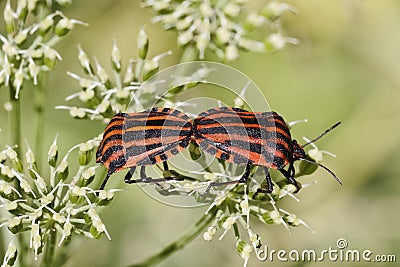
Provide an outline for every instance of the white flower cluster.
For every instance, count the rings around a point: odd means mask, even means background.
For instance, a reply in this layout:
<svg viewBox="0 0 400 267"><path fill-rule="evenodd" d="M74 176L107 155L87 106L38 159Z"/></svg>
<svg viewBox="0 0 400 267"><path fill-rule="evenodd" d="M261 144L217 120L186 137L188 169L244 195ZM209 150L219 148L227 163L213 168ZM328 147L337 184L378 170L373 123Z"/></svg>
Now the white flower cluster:
<svg viewBox="0 0 400 267"><path fill-rule="evenodd" d="M3 14L3 18L5 26L5 34L0 33L0 84L13 89L14 98L18 99L20 91L22 88L25 80L30 80L36 86L38 82L38 76L43 72L47 72L55 68L61 57L57 51L52 47L62 39L65 35L71 31L75 24L84 24L77 20L68 18L61 11L56 11L42 17L38 18L38 8L49 13L50 9L46 6L41 5L39 1L35 0L17 0L16 7L14 11L11 5L11 1L7 0ZM66 4L70 1L56 1L60 4ZM47 1L49 5L51 5L52 1Z"/></svg>
<svg viewBox="0 0 400 267"><path fill-rule="evenodd" d="M243 0L216 0L218 1L188 0L183 1L175 0L144 0L143 5L157 12L159 14L153 18L153 22L161 22L166 30L173 29L178 33L177 41L180 46L192 45L198 50L200 59L203 59L207 50L214 52L220 58L226 61L231 61L236 60L239 56L239 50L246 50L260 52L280 50L284 48L286 43L291 43L296 44L297 40L293 38L284 37L281 31L281 24L279 19L284 12L288 11L295 12L294 8L287 4L274 0L269 2L258 11L251 10L250 4ZM257 30L264 30L262 40L256 38L253 33ZM265 37L265 28L269 32L267 37Z"/></svg>
<svg viewBox="0 0 400 267"><path fill-rule="evenodd" d="M295 215L277 207L276 202L287 196L293 197L292 193L296 188L285 183L280 188L277 184L271 194L263 194L259 197L257 192L247 192L247 185L239 185L229 192L217 197L206 212L207 213L217 208L216 216L214 220L203 235L204 240L211 241L216 234L218 229L223 231L218 239L221 240L229 231L233 230L237 241L236 246L237 252L244 261L244 266L246 266L251 254L258 251L262 246L260 234L255 233L251 226L252 222L251 217L265 224L284 225L289 230L289 226L295 227L303 225L309 228L307 224ZM244 232L248 234L244 237L240 234ZM239 231L239 226L245 230Z"/></svg>
<svg viewBox="0 0 400 267"><path fill-rule="evenodd" d="M103 191L96 191L87 186L94 180L96 167L87 166L94 153L94 149L98 146L100 140L96 138L75 146L68 151L62 160L58 164L58 147L56 138L50 148L48 154L49 174L40 174L34 153L28 144L24 159L27 167L26 171L14 148L8 146L0 152L0 208L8 215L0 218L0 227L7 227L12 234L21 234L21 232L29 231L29 245L37 259L50 239L50 235L58 235L58 246L62 246L69 239L73 233L92 238L98 238L103 234L110 238L108 233L96 210L100 206L108 205L113 198L115 190ZM70 154L78 149L78 157L79 167L76 173L71 173L69 159ZM11 266L15 259L13 251L14 246L10 244L9 251L5 256L3 263Z"/></svg>
<svg viewBox="0 0 400 267"><path fill-rule="evenodd" d="M77 80L82 90L67 97L67 101L77 98L82 102L83 106L59 106L55 108L69 110L70 116L81 119L85 118L105 120L105 123L117 113L125 111L132 99L138 103L145 101L145 97L153 98L152 92L141 92L139 101L138 96L136 92L144 81L148 80L152 76L159 70L159 66L160 60L171 53L170 51L161 54L148 59L146 58L149 45L149 39L143 27L139 32L137 40L138 56L136 60L130 59L128 64L124 72L122 66L121 53L114 39L111 54L112 69L113 73L110 76L101 65L96 58L90 60L86 52L78 45L78 60L83 70L86 75L84 76L69 72L68 75Z"/></svg>

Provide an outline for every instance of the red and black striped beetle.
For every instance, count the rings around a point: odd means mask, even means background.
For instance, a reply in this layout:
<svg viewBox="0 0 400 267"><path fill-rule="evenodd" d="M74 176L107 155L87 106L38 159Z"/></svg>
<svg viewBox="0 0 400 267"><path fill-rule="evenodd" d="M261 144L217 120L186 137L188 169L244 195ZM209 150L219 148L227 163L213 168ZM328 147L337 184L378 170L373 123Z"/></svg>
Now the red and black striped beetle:
<svg viewBox="0 0 400 267"><path fill-rule="evenodd" d="M139 181L131 179L134 172L137 166L142 166L140 173L141 178L140 182L156 182L160 180L153 179L146 177L145 170L145 166L157 164L162 162L164 166L164 170L168 170L168 166L166 160L177 154L188 146L191 140L192 132L192 126L190 118L182 112L171 108L153 108L149 110L137 113L120 113L115 115L108 124L103 134L103 138L98 148L96 155L96 163L102 163L109 169L106 177L100 188L103 189L110 175L123 169L131 168L125 178L125 183L134 183Z"/></svg>
<svg viewBox="0 0 400 267"><path fill-rule="evenodd" d="M239 108L221 107L220 108L210 109L200 114L193 122L193 139L202 149L218 158L231 163L242 164L246 164L246 169L240 180L226 183L241 182L245 182L250 174L250 165L262 166L265 169L267 188L266 192L270 193L273 189L273 185L269 173L269 168L278 170L297 188L296 192L301 188L295 179L295 170L293 163L298 160L302 160L317 164L325 169L341 184L341 182L331 171L321 164L306 159L306 154L302 146L299 145L296 140L292 139L289 128L282 117L275 112L250 112ZM341 123L337 123L309 143L316 141ZM283 169L289 164L288 170Z"/></svg>
<svg viewBox="0 0 400 267"><path fill-rule="evenodd" d="M168 108L154 108L140 113L122 113L116 114L105 129L102 140L96 154L96 162L104 164L108 169L108 173L100 189L103 189L110 175L123 169L130 168L125 178L126 183L163 181L168 178L153 179L146 176L144 167L163 162L164 170L168 170L167 160L177 154L188 146L191 141L195 142L205 151L224 161L239 164L246 164L245 172L240 180L223 183L214 182L210 186L245 182L249 176L251 165L261 166L265 168L267 187L266 192L272 192L273 187L268 168L279 170L299 191L300 187L294 178L295 174L294 161L303 160L323 167L341 184L340 180L327 168L321 164L307 159L303 147L319 139L328 132L341 123L337 123L310 142L300 147L296 140L291 139L290 131L283 118L275 112L252 112L237 108L223 107L205 111L192 121L182 112ZM141 180L131 180L132 176L137 166L142 166L140 173ZM179 179L179 177L169 177L173 179ZM289 164L288 170L283 169Z"/></svg>

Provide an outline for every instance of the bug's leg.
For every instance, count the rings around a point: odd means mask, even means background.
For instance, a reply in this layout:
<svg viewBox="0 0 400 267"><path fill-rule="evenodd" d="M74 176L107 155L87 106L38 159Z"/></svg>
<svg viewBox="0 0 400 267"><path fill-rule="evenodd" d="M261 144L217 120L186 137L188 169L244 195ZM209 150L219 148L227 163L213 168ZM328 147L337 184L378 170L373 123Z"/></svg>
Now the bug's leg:
<svg viewBox="0 0 400 267"><path fill-rule="evenodd" d="M251 166L249 162L246 166L245 172L244 173L240 179L232 181L224 182L211 182L205 191L206 194L210 189L211 187L216 186L220 186L232 184L245 183L249 177L250 173L250 168Z"/></svg>
<svg viewBox="0 0 400 267"><path fill-rule="evenodd" d="M295 176L295 169L293 165L293 162L291 162L289 166L288 171L290 175L290 176L294 178Z"/></svg>
<svg viewBox="0 0 400 267"><path fill-rule="evenodd" d="M130 171L126 174L124 181L129 184L136 183L153 183L165 181L165 179L163 178L158 179L154 179L147 177L145 170L145 167L147 166L141 166L140 173L140 179L132 179L132 177L135 171L136 167L131 167Z"/></svg>
<svg viewBox="0 0 400 267"><path fill-rule="evenodd" d="M124 182L128 184L134 183L137 181L133 180L132 179L133 175L136 169L136 166L132 167L131 167L129 171L127 173L124 179Z"/></svg>
<svg viewBox="0 0 400 267"><path fill-rule="evenodd" d="M163 164L164 171L168 171L169 169L167 161L164 161Z"/></svg>
<svg viewBox="0 0 400 267"><path fill-rule="evenodd" d="M180 181L185 179L177 172L173 170L169 170L168 164L166 160L165 162L164 160L163 165L164 170L163 175L165 180L175 180Z"/></svg>
<svg viewBox="0 0 400 267"><path fill-rule="evenodd" d="M149 178L147 176L145 170L145 166L141 166L140 173L140 181L143 182L147 182Z"/></svg>
<svg viewBox="0 0 400 267"><path fill-rule="evenodd" d="M301 189L301 187L297 181L292 177L294 176L291 176L289 172L284 169L279 169L280 172L288 179L290 183L294 185L296 187L296 191L293 192L296 193Z"/></svg>
<svg viewBox="0 0 400 267"><path fill-rule="evenodd" d="M271 179L268 167L264 167L264 171L266 176L265 181L267 186L266 190L265 187L257 189L256 194L259 193L271 193L273 190L273 186L274 186Z"/></svg>
<svg viewBox="0 0 400 267"><path fill-rule="evenodd" d="M100 190L104 190L106 184L109 178L113 172L113 170L109 169L105 178L99 189Z"/></svg>
<svg viewBox="0 0 400 267"><path fill-rule="evenodd" d="M246 166L246 168L244 174L242 176L238 181L238 183L245 183L249 177L250 173L250 168L251 166L249 162Z"/></svg>

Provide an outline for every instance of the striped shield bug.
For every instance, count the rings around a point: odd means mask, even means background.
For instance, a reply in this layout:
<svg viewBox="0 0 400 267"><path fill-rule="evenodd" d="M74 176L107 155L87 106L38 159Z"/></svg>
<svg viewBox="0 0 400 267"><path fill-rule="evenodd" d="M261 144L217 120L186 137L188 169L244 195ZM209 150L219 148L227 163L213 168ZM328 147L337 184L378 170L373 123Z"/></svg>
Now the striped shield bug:
<svg viewBox="0 0 400 267"><path fill-rule="evenodd" d="M98 148L96 155L96 163L103 163L108 170L107 176L99 189L104 189L106 182L112 174L126 168L131 168L125 177L125 183L146 182L156 182L169 178L155 179L148 178L145 173L145 166L163 163L164 171L168 170L167 160L177 154L188 146L191 140L192 132L192 124L190 118L185 114L180 111L169 108L151 108L153 109L137 113L120 113L115 115L108 124L103 134L103 138ZM137 166L141 166L140 176L141 180L131 180L132 176ZM178 177L168 177L174 179Z"/></svg>
<svg viewBox="0 0 400 267"><path fill-rule="evenodd" d="M270 193L273 189L273 185L269 173L269 168L279 170L298 191L301 187L295 179L295 169L293 163L298 160L306 161L310 163L319 165L329 172L340 184L342 184L335 174L322 164L307 159L303 147L319 139L328 132L341 123L337 123L316 138L310 142L302 146L298 144L296 140L292 139L290 131L283 118L275 112L250 112L239 108L221 107L220 108L210 109L200 114L193 122L193 139L199 145L201 149L213 155L217 158L231 163L240 164L246 164L245 172L239 180L219 183L215 183L212 185L219 185L245 182L250 174L250 167L253 165L264 167L266 178L267 188L266 192ZM287 164L289 169L283 169Z"/></svg>

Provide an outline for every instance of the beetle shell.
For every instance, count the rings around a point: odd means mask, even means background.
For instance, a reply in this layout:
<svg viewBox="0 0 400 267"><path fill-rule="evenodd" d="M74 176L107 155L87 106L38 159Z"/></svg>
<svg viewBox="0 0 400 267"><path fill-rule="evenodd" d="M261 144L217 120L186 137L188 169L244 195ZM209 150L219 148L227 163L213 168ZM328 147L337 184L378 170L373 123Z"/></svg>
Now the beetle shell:
<svg viewBox="0 0 400 267"><path fill-rule="evenodd" d="M293 143L289 129L282 117L275 112L251 112L238 108L222 107L208 110L202 113L194 120L193 125L194 140L202 149L218 158L232 163L241 164L251 164L276 169L283 169L287 164L297 160L296 156L302 157L301 153L293 154ZM296 150L303 150L296 141Z"/></svg>
<svg viewBox="0 0 400 267"><path fill-rule="evenodd" d="M167 160L177 154L188 146L191 139L192 131L192 126L190 118L185 114L177 110L169 108L155 108L138 113L122 113L116 114L105 129L102 140L96 154L96 162L102 163L109 169L109 173L117 172L123 169L131 167L157 164Z"/></svg>

